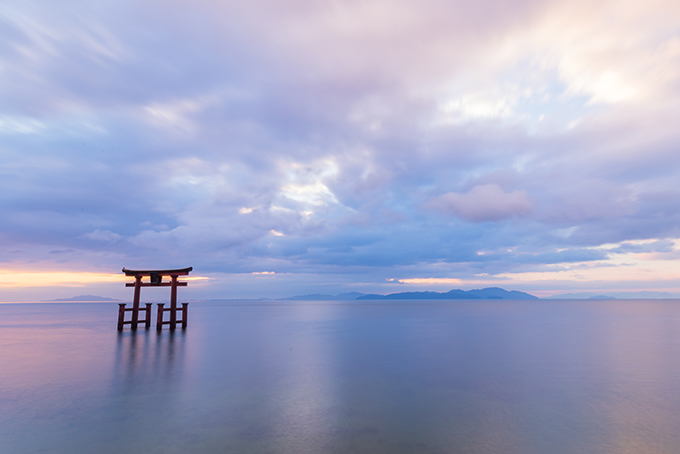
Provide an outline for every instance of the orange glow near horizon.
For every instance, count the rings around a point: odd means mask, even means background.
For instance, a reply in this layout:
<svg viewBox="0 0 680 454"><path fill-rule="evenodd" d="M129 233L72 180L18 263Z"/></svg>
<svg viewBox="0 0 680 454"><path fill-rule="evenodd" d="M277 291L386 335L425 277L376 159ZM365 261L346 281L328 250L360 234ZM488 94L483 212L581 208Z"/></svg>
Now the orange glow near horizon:
<svg viewBox="0 0 680 454"><path fill-rule="evenodd" d="M0 288L23 288L46 287L81 287L90 284L115 283L122 283L129 282L130 278L122 274L102 273L81 271L20 271L5 269L0 269ZM209 280L209 277L197 276L187 276L180 279L184 281L202 281Z"/></svg>
<svg viewBox="0 0 680 454"><path fill-rule="evenodd" d="M624 253L612 254L604 260L545 265L539 270L528 271L506 272L492 275L484 273L476 275L479 279L451 278L429 278L423 277L399 279L387 279L387 282L427 286L443 285L476 286L496 286L505 288L509 286L540 296L550 296L567 292L627 292L642 291L677 292L680 279L680 240L675 240L673 251L661 253ZM623 244L647 244L655 240L631 241L600 246L601 249L613 249ZM629 284L625 289L619 288L622 281ZM554 285L554 289L545 289L550 285Z"/></svg>
<svg viewBox="0 0 680 454"><path fill-rule="evenodd" d="M120 274L89 272L61 271L19 271L4 269L0 269L0 288L19 288L62 286L76 287L83 286L88 284L118 282L126 282L126 277Z"/></svg>

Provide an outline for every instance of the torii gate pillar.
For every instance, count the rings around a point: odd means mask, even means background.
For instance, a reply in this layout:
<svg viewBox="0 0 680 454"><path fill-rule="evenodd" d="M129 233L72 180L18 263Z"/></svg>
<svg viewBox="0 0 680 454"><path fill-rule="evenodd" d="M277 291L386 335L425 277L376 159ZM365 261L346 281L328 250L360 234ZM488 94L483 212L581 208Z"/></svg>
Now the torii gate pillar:
<svg viewBox="0 0 680 454"><path fill-rule="evenodd" d="M136 330L139 323L144 323L147 330L150 326L151 320L151 303L146 303L144 308L140 308L140 299L141 287L156 286L171 286L171 292L170 308L164 309L164 303L158 303L157 330L161 330L164 324L170 325L171 331L175 329L177 324L181 323L184 330L187 325L188 303L182 303L182 308L177 309L177 287L182 286L187 286L187 282L179 282L178 277L187 275L194 269L190 267L182 269L164 270L129 270L125 268L121 269L126 276L130 276L135 278L135 283L126 283L126 287L134 287L133 308L126 308L126 303L119 303L118 331L122 331L125 324L130 324L132 330ZM123 320L126 311L132 311L132 318L128 321ZM170 311L170 321L163 321L163 313ZM139 320L139 311L145 312L145 320ZM182 316L181 320L177 320L177 310L182 311ZM163 276L168 276L171 278L170 282L163 282ZM142 277L149 276L149 282L142 282Z"/></svg>

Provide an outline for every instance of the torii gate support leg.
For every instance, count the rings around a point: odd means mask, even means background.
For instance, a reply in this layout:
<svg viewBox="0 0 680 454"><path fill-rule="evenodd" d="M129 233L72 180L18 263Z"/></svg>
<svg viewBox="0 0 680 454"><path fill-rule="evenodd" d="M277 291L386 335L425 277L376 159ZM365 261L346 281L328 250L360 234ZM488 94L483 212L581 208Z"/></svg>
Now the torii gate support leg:
<svg viewBox="0 0 680 454"><path fill-rule="evenodd" d="M177 320L177 281L178 275L172 275L171 278L172 279L171 286L171 304L170 325L170 329L173 330L176 328Z"/></svg>
<svg viewBox="0 0 680 454"><path fill-rule="evenodd" d="M133 305L132 318L131 329L136 331L139 317L140 296L141 290L141 281L142 277L138 274L135 278L134 296Z"/></svg>

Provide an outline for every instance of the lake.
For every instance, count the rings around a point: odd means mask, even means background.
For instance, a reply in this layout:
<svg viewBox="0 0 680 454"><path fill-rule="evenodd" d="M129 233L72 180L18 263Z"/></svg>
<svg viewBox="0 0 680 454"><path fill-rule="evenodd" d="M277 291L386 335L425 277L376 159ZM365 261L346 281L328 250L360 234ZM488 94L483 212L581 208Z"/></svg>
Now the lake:
<svg viewBox="0 0 680 454"><path fill-rule="evenodd" d="M680 301L543 301L472 300L468 301L224 302L191 302L187 331L116 331L118 305L114 303L62 303L0 304L0 453L241 453L426 453L535 454L582 453L637 454L680 453Z"/></svg>

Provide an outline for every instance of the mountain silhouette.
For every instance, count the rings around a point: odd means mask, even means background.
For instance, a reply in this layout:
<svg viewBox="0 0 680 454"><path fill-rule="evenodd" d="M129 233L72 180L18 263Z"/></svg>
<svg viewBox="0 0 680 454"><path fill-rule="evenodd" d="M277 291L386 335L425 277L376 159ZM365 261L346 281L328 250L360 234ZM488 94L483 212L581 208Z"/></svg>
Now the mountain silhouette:
<svg viewBox="0 0 680 454"><path fill-rule="evenodd" d="M491 288L477 289L467 291L459 289L454 289L444 293L428 291L422 292L408 292L394 293L386 295L372 294L361 296L355 299L361 300L408 299L436 299L441 300L464 299L510 299L514 300L537 299L537 297L527 293L518 291L508 291L504 289L496 287L489 287Z"/></svg>

